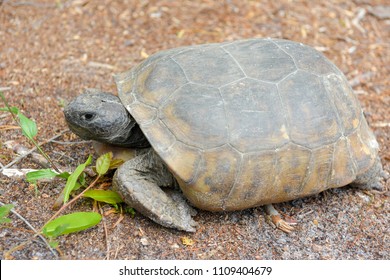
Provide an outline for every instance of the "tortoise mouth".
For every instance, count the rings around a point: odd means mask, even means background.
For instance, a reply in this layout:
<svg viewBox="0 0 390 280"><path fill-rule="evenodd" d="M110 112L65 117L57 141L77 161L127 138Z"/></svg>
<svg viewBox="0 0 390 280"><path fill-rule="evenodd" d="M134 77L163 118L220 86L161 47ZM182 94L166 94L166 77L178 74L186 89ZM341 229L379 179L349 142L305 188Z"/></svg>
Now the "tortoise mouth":
<svg viewBox="0 0 390 280"><path fill-rule="evenodd" d="M84 140L94 140L100 142L122 147L135 148L143 148L150 147L150 144L135 121L127 111L115 110L113 111L109 110L102 114L103 110L96 110L96 112L76 110L71 107L67 107L64 111L66 121L71 131Z"/></svg>
<svg viewBox="0 0 390 280"><path fill-rule="evenodd" d="M64 115L68 125L71 130L80 137L87 140L95 140L105 142L110 139L118 136L117 134L123 132L122 128L127 127L130 120L129 121L128 113L120 101L119 98L109 93L101 92L97 90L91 92L83 93L70 102L64 110Z"/></svg>
<svg viewBox="0 0 390 280"><path fill-rule="evenodd" d="M123 147L140 148L149 147L150 145L148 141L133 117L129 113L120 101L118 97L108 93L100 92L97 91L92 93L85 93L78 96L72 101L68 105L64 110L64 115L70 130L83 139L88 140L94 140L100 142Z"/></svg>
<svg viewBox="0 0 390 280"><path fill-rule="evenodd" d="M79 114L75 117L65 115L66 120L69 127L71 131L81 138L85 140L93 140L110 143L113 139L126 137L121 134L127 134L126 130L128 127L128 122L126 122L122 119L114 122L106 119L106 121L94 113L87 112Z"/></svg>

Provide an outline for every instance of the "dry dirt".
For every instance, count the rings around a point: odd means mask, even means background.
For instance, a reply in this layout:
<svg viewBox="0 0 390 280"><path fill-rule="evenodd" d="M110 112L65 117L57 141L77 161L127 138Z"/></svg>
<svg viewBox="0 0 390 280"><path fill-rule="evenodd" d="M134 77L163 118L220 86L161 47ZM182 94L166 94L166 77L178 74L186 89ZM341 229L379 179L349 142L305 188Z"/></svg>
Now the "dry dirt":
<svg viewBox="0 0 390 280"><path fill-rule="evenodd" d="M115 92L112 74L135 66L148 55L160 50L187 45L255 37L277 37L299 41L319 49L345 73L359 98L368 120L376 135L381 148L380 154L385 171L390 171L390 92L389 88L390 56L389 41L390 29L389 6L381 7L386 1L357 0L353 1L294 1L290 0L276 1L188 1L91 1L86 0L64 1L19 1L3 0L0 6L0 85L9 103L20 108L22 112L36 121L39 129L38 141L43 142L59 134L56 142L51 141L43 146L55 162L70 169L82 162L93 152L88 143L82 142L69 132L63 117L63 106L85 88L93 87ZM389 220L390 216L389 183L384 181L385 192L366 192L348 187L326 191L315 196L277 205L278 210L299 221L296 231L289 235L274 229L266 220L263 208L227 213L211 213L199 211L195 219L200 225L197 233L191 234L164 228L137 214L133 217L127 215L116 225L119 215L110 213L108 205L101 208L106 214L103 223L87 231L59 238L59 258L78 259L390 259ZM9 178L0 174L0 202L14 204L16 211L38 230L53 213L51 206L64 185L59 181L39 183L37 190L22 178ZM0 169L18 156L12 149L17 144L32 147L22 136L9 114L0 111ZM1 227L0 252L5 252L31 238L32 234L21 219L12 214L10 227ZM38 238L8 256L17 259L52 259L57 258ZM12 168L40 168L30 156L14 164ZM90 200L82 200L69 211L90 210L93 206ZM193 241L192 245L183 245L183 236Z"/></svg>

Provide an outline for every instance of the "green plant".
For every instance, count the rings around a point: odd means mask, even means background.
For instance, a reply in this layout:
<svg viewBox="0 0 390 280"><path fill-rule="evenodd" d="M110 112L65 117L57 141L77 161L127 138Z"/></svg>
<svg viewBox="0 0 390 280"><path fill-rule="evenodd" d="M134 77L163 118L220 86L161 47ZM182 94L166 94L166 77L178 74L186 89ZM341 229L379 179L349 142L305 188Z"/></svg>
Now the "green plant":
<svg viewBox="0 0 390 280"><path fill-rule="evenodd" d="M38 132L36 123L21 113L18 108L9 106L3 94L0 91L0 96L6 106L0 109L0 111L7 111L11 113L13 118L21 128L24 136L28 139L36 146L38 151L45 157L52 167L33 171L26 174L26 180L30 183L37 185L38 181L44 179L62 178L66 180L65 186L60 196L62 205L58 211L52 216L38 232L38 234L42 234L49 238L51 246L57 246L55 239L58 236L88 229L98 224L102 218L100 214L95 212L77 212L60 216L69 206L82 197L91 198L97 201L111 204L117 208L122 201L119 195L115 192L107 190L91 190L97 183L109 170L118 167L119 161L114 159L112 153L107 153L99 157L96 161L95 169L98 174L88 186L86 183L84 170L93 162L91 156L83 163L77 166L73 172L61 172L50 158L42 149L34 139ZM13 205L0 206L0 223L9 222L9 219L5 217L9 212ZM82 187L86 188L70 200L70 195Z"/></svg>
<svg viewBox="0 0 390 280"><path fill-rule="evenodd" d="M6 217L14 206L15 205L10 204L7 204L0 207L0 224L10 223L11 221L10 219Z"/></svg>
<svg viewBox="0 0 390 280"><path fill-rule="evenodd" d="M38 132L37 126L35 122L30 119L20 112L20 110L16 107L11 107L9 106L7 101L2 92L0 92L0 96L4 103L6 107L0 108L0 111L6 111L10 112L14 120L20 127L24 136L31 141L44 158L46 159L57 172L59 172L59 170L55 164L50 158L42 149L39 145L35 140L35 138Z"/></svg>

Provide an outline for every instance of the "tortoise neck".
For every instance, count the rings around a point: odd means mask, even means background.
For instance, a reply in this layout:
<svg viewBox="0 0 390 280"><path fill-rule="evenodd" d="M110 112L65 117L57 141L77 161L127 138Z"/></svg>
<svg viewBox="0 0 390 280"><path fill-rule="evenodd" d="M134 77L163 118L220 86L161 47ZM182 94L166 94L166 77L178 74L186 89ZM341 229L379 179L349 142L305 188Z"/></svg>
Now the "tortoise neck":
<svg viewBox="0 0 390 280"><path fill-rule="evenodd" d="M133 126L130 128L126 142L124 143L126 147L133 148L146 148L151 146L145 135L143 133L141 129L137 123L133 120Z"/></svg>

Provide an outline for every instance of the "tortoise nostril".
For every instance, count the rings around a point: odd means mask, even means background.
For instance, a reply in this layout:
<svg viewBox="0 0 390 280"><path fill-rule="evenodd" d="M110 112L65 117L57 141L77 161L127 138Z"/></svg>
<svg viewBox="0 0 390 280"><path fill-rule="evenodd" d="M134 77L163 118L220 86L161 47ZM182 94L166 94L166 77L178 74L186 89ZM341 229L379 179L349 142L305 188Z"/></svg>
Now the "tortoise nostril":
<svg viewBox="0 0 390 280"><path fill-rule="evenodd" d="M95 114L91 113L86 113L82 115L81 116L81 117L83 120L90 121L95 117Z"/></svg>

